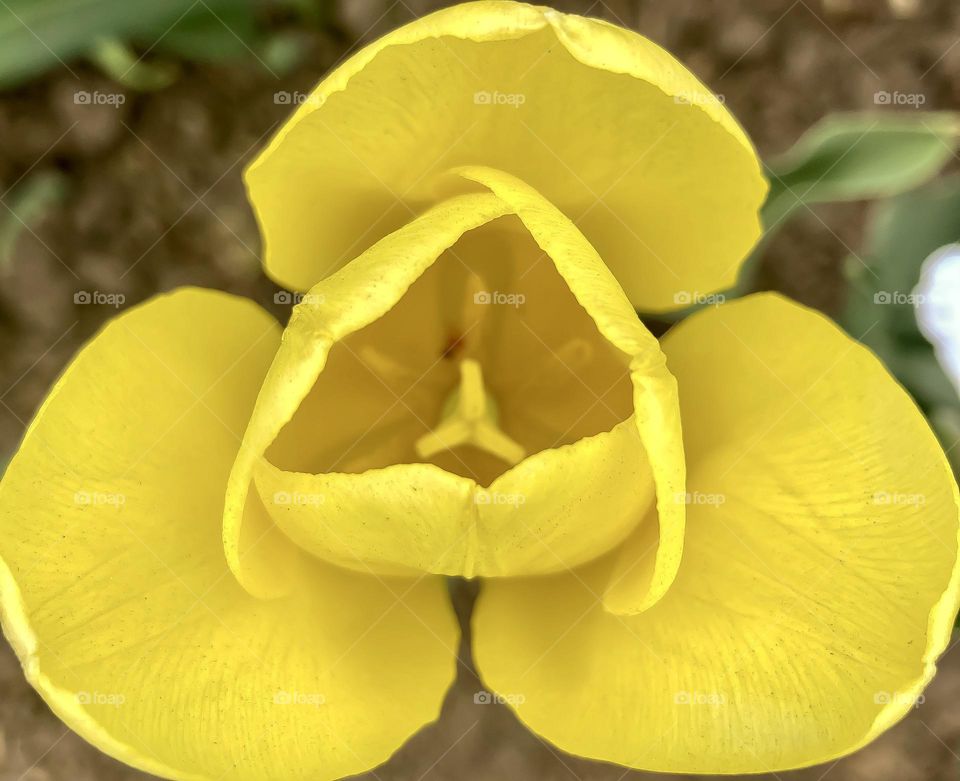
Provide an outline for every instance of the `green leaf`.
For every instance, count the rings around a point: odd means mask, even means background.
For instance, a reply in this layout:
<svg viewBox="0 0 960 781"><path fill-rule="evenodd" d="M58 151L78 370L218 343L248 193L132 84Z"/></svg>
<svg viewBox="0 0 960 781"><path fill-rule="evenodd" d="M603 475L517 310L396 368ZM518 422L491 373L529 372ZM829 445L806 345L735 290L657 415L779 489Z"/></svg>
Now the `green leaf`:
<svg viewBox="0 0 960 781"><path fill-rule="evenodd" d="M248 2L222 3L204 12L191 14L172 28L157 45L157 50L176 55L185 59L202 62L216 62L249 57L257 44L258 31L256 26L254 3Z"/></svg>
<svg viewBox="0 0 960 781"><path fill-rule="evenodd" d="M754 288L754 278L762 256L777 230L799 211L814 204L884 198L909 191L934 178L955 154L960 142L960 114L952 112L913 112L909 114L843 114L826 117L803 135L789 151L765 164L770 190L761 212L764 234L742 267L738 283L730 292L730 298L742 295Z"/></svg>
<svg viewBox="0 0 960 781"><path fill-rule="evenodd" d="M194 19L211 16L211 9L220 16L228 12L224 9L249 8L253 0L205 0L204 4L189 0L166 0L162 2L135 2L131 0L6 0L0 7L0 87L9 87L59 64L66 64L89 51L96 41L106 38L114 38L141 44L146 49L151 49L182 24L187 25Z"/></svg>
<svg viewBox="0 0 960 781"><path fill-rule="evenodd" d="M873 114L837 115L826 118L812 128L785 154L770 161L766 167L771 181L771 189L763 210L764 224L768 228L804 204L872 199L892 196L915 188L935 176L955 153L960 135L960 115L952 112L914 112L910 114L877 115Z"/></svg>

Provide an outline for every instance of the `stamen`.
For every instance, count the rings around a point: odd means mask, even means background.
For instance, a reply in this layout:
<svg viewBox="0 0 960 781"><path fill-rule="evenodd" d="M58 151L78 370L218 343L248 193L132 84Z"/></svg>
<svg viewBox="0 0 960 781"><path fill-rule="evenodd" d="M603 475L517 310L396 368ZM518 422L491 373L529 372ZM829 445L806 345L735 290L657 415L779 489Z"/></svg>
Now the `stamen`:
<svg viewBox="0 0 960 781"><path fill-rule="evenodd" d="M466 359L460 363L460 384L447 401L440 424L432 431L419 438L415 445L418 455L424 459L428 459L440 452L464 445L473 445L513 465L522 460L526 455L525 449L500 429L497 422L497 409L495 401L484 387L481 366L476 360Z"/></svg>
<svg viewBox="0 0 960 781"><path fill-rule="evenodd" d="M396 392L406 394L415 391L433 394L437 391L437 385L448 381L445 372L429 371L425 374L401 363L392 356L384 352L379 348L369 344L359 348L356 354L357 359L384 384Z"/></svg>
<svg viewBox="0 0 960 781"><path fill-rule="evenodd" d="M400 363L391 356L387 355L378 348L371 345L364 345L359 351L359 359L374 373L386 381L396 383L400 380L417 376L414 371Z"/></svg>

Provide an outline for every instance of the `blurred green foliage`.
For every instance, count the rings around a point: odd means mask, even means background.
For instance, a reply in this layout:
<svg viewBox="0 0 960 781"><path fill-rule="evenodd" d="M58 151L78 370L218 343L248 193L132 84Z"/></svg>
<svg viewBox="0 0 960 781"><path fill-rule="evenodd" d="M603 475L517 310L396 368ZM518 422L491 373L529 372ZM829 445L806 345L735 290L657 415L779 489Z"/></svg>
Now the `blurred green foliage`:
<svg viewBox="0 0 960 781"><path fill-rule="evenodd" d="M938 363L932 346L921 333L917 324L912 292L917 285L924 260L940 247L960 241L960 176L949 176L875 205L870 216L864 248L860 257L848 259L846 268L851 287L847 305L840 322L851 335L871 348L914 397L930 418L944 445L949 448L960 439L960 397ZM960 468L957 451L950 451L955 469Z"/></svg>
<svg viewBox="0 0 960 781"><path fill-rule="evenodd" d="M163 2L132 2L128 0L6 0L0 16L0 87L10 87L59 64L67 63L79 56L93 55L97 47L112 39L126 41L162 52L174 51L199 56L212 44L212 39L220 40L224 36L216 29L225 27L217 17L232 25L234 39L253 28L253 0L167 0Z"/></svg>
<svg viewBox="0 0 960 781"><path fill-rule="evenodd" d="M167 85L176 75L176 61L183 60L206 62L253 57L273 70L281 72L296 63L302 53L297 37L273 30L262 22L265 17L279 10L298 19L306 27L328 24L327 3L317 0L164 0L160 2L138 2L134 0L5 0L0 6L0 88L10 88L57 66L71 67L72 62L82 57L95 63L114 79L133 89L154 89Z"/></svg>
<svg viewBox="0 0 960 781"><path fill-rule="evenodd" d="M805 133L792 148L766 165L771 187L762 215L767 234L805 205L821 203L873 199L896 195L922 184L937 174L954 153L960 133L960 115L950 112L916 112L912 114L841 114L829 116Z"/></svg>
<svg viewBox="0 0 960 781"><path fill-rule="evenodd" d="M0 211L0 272L4 271L12 261L15 244L23 231L27 230L54 204L64 197L68 187L65 174L56 170L41 170L13 185L1 197L7 209Z"/></svg>
<svg viewBox="0 0 960 781"><path fill-rule="evenodd" d="M880 199L897 195L915 188L935 177L955 154L960 142L960 114L949 112L915 112L908 114L885 113L839 114L828 116L809 130L785 153L764 164L771 189L760 214L765 234L744 265L735 292L741 294L752 289L760 258L777 231L793 217L816 204Z"/></svg>

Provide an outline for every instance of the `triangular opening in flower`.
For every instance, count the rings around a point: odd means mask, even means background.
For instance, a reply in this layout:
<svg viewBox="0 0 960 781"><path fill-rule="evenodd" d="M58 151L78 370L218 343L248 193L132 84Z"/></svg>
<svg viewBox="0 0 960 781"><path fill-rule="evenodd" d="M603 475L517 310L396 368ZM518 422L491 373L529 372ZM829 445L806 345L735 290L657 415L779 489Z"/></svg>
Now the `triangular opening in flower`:
<svg viewBox="0 0 960 781"><path fill-rule="evenodd" d="M282 470L317 474L327 472L356 473L403 463L433 463L447 471L487 485L525 457L613 429L633 413L628 356L613 347L602 335L550 261L514 215L507 215L465 234L416 280L387 314L334 344L316 383L266 453L267 460ZM464 394L475 397L483 408L472 422L463 411Z"/></svg>

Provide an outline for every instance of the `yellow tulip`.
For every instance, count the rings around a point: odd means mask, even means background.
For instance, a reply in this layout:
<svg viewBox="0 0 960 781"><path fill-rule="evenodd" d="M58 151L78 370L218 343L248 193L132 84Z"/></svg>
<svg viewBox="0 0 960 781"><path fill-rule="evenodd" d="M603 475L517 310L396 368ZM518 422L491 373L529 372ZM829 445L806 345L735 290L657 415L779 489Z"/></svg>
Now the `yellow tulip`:
<svg viewBox="0 0 960 781"><path fill-rule="evenodd" d="M958 493L945 458L918 409L875 358L822 316L775 295L760 295L702 310L657 341L633 309L663 310L727 286L760 230L756 213L766 190L753 148L729 114L680 64L647 40L605 23L509 2L479 2L444 10L404 27L358 53L324 80L246 173L250 196L265 236L267 272L304 295L285 330L252 303L215 291L184 289L117 316L82 350L44 402L0 486L0 601L4 628L31 682L63 721L103 750L145 771L176 779L334 779L373 768L435 717L455 673L458 633L443 576L484 579L472 621L474 655L481 678L532 730L565 751L653 771L722 773L779 770L831 759L865 744L908 712L935 671L958 607Z"/></svg>

